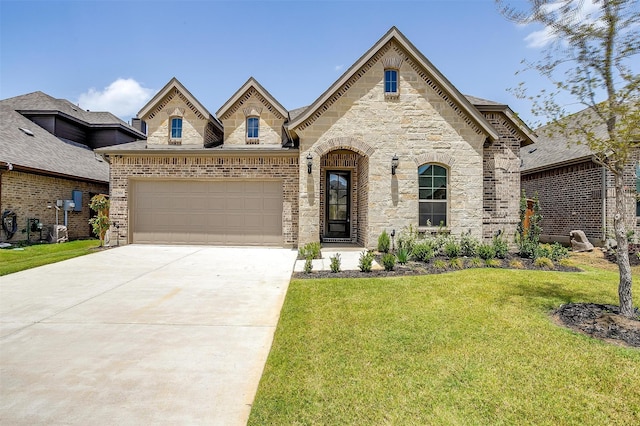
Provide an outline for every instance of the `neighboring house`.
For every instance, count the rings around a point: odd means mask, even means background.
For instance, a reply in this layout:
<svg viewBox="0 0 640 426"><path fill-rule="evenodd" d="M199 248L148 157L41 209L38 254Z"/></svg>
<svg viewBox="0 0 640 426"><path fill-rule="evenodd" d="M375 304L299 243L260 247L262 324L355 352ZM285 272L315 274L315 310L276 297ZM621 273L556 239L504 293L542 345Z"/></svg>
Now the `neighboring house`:
<svg viewBox="0 0 640 426"><path fill-rule="evenodd" d="M595 161L593 152L585 145L577 144L559 131L554 131L550 124L537 130L538 139L535 144L521 150L521 186L529 199L538 194L542 217L541 227L543 231L541 237L543 241L570 242L569 233L573 230L582 230L594 245L602 245L607 238L615 238L613 232L613 214L615 206L615 188L612 174ZM628 191L627 230L635 232L636 236L640 236L640 202L637 197L640 191L640 147L632 149L630 161L626 166L625 180ZM595 129L597 137L606 137L607 130L604 124ZM566 118L577 123L587 109Z"/></svg>
<svg viewBox="0 0 640 426"><path fill-rule="evenodd" d="M470 232L474 237L487 239L501 231L512 236L518 223L520 147L532 144L534 136L506 105L471 97L464 97L394 26L310 106L289 111L252 77L216 112L217 120L174 78L137 114L148 126L148 141L99 149L111 163L111 219L119 224L120 239L132 243L209 244L241 244L299 246L315 241L352 243L374 248L382 230L399 232L408 225L429 233L441 227L455 234Z"/></svg>
<svg viewBox="0 0 640 426"><path fill-rule="evenodd" d="M45 225L42 235L45 239L51 226L56 224L56 212L55 205L57 200L77 200L75 208L67 212L68 234L71 239L89 237L92 231L88 223L91 214L88 205L91 195L109 192L109 164L92 149L137 140L144 138L143 134L108 112L91 112L83 110L64 99L56 99L40 91L0 101L0 213L7 211L14 212L17 223L17 233L8 241L12 242L26 239L28 235L33 242L41 237L38 230L31 231L31 227L37 220ZM58 212L58 224L64 224L64 210ZM3 229L0 233L0 241L6 241L8 236Z"/></svg>

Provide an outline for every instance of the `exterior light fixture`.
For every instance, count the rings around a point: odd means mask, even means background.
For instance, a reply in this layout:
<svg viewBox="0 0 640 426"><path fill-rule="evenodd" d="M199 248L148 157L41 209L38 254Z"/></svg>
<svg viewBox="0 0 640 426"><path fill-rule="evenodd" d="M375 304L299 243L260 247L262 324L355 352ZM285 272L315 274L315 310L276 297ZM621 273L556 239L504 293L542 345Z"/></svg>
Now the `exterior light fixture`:
<svg viewBox="0 0 640 426"><path fill-rule="evenodd" d="M399 159L396 153L394 155L391 162L391 174L394 175L396 174L396 168L398 167L399 163Z"/></svg>
<svg viewBox="0 0 640 426"><path fill-rule="evenodd" d="M309 153L306 158L307 162L307 166L308 174L311 174L312 172L313 159L311 155L311 153Z"/></svg>

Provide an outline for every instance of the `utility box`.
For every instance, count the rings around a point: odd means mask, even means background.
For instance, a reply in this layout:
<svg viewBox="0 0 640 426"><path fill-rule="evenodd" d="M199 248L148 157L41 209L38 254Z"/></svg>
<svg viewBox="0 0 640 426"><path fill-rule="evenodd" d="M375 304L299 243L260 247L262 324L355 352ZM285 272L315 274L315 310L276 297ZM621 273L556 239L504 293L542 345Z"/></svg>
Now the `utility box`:
<svg viewBox="0 0 640 426"><path fill-rule="evenodd" d="M72 193L72 199L75 205L73 209L73 211L79 212L82 211L82 191L78 190L73 190Z"/></svg>
<svg viewBox="0 0 640 426"><path fill-rule="evenodd" d="M75 204L73 200L64 200L64 204L63 209L65 211L71 211L75 209Z"/></svg>

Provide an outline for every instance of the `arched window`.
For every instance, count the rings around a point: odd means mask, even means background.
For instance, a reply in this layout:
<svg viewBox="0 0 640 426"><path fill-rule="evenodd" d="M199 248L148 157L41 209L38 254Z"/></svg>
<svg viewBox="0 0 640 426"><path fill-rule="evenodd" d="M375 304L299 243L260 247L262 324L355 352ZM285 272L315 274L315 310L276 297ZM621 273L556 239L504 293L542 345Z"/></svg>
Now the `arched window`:
<svg viewBox="0 0 640 426"><path fill-rule="evenodd" d="M255 139L259 138L259 118L257 117L248 117L247 120L247 138L250 139Z"/></svg>
<svg viewBox="0 0 640 426"><path fill-rule="evenodd" d="M394 69L386 69L385 72L385 94L396 94L398 91L398 71Z"/></svg>
<svg viewBox="0 0 640 426"><path fill-rule="evenodd" d="M176 117L171 119L171 139L181 139L182 135L182 118Z"/></svg>
<svg viewBox="0 0 640 426"><path fill-rule="evenodd" d="M447 169L442 166L434 164L425 164L418 167L419 191L419 226L423 227L434 226L448 226L447 216L448 184L447 173Z"/></svg>

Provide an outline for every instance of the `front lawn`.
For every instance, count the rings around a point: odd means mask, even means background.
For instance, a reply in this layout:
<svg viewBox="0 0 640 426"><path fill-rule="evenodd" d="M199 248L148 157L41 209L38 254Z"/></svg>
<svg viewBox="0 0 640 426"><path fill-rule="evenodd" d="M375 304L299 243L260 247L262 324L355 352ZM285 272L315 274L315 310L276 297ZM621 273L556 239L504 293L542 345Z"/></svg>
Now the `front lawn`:
<svg viewBox="0 0 640 426"><path fill-rule="evenodd" d="M302 280L291 282L271 351L252 410L250 424L640 424L640 350L608 344L555 325L549 313L563 303L582 301L617 304L617 273L586 265L586 272L549 272L520 270L472 269L439 275L383 278ZM637 283L639 269L633 268Z"/></svg>
<svg viewBox="0 0 640 426"><path fill-rule="evenodd" d="M96 247L100 246L100 240L78 240L56 244L38 244L19 247L17 250L12 248L6 249L0 249L0 276L56 262L91 253Z"/></svg>

